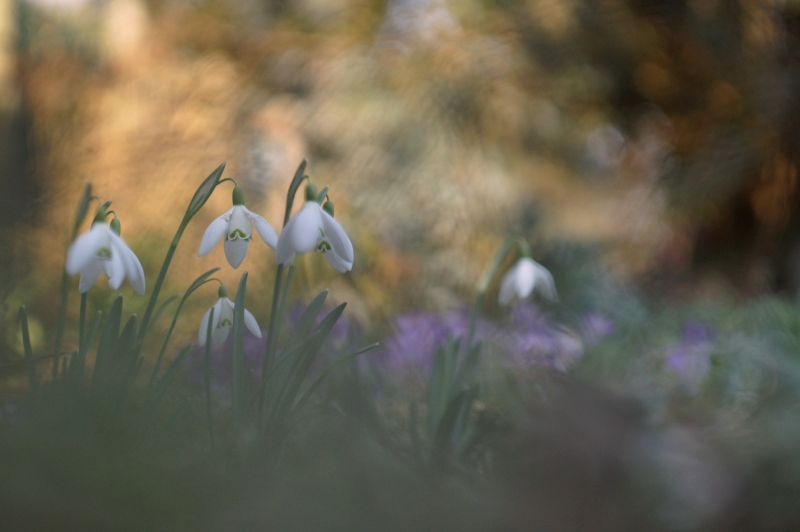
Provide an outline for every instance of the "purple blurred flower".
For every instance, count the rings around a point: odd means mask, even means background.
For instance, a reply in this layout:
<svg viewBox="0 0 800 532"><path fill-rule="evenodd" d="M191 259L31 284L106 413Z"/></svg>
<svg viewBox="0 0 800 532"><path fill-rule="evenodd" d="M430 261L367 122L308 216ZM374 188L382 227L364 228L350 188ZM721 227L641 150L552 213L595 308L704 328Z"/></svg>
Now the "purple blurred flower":
<svg viewBox="0 0 800 532"><path fill-rule="evenodd" d="M681 338L667 350L666 362L668 367L678 375L682 381L692 393L697 393L710 368L711 357L714 348L713 341L715 333L712 327L696 322L688 322L684 324Z"/></svg>
<svg viewBox="0 0 800 532"><path fill-rule="evenodd" d="M614 333L616 329L616 323L610 318L597 312L588 312L581 321L580 328L581 336L586 346L592 346L597 345L600 341Z"/></svg>
<svg viewBox="0 0 800 532"><path fill-rule="evenodd" d="M583 343L577 336L572 334L561 326L553 323L532 303L523 303L514 307L511 312L511 321L512 327L504 332L501 339L501 343L508 355L510 362L521 369L529 368L534 365L549 365L560 371L564 372L583 356Z"/></svg>
<svg viewBox="0 0 800 532"><path fill-rule="evenodd" d="M414 370L426 372L430 369L433 357L438 347L443 346L453 337L466 339L469 330L470 318L470 311L466 309L457 309L438 314L427 311L417 311L398 315L395 319L392 336L385 341L382 351L375 358L382 367L391 371L401 371ZM488 337L493 330L493 326L487 321L480 319L476 323L475 341Z"/></svg>
<svg viewBox="0 0 800 532"><path fill-rule="evenodd" d="M558 325L553 323L533 303L523 303L512 308L509 323L502 325L479 318L476 325L475 339L500 348L504 352L508 364L521 369L537 365L548 365L564 372L583 356L583 344L580 338ZM398 315L395 319L393 335L384 342L383 350L376 358L384 369L402 374L411 371L424 373L430 370L434 353L452 337L458 337L464 341L468 334L470 311L465 308L438 314L426 311L419 311Z"/></svg>

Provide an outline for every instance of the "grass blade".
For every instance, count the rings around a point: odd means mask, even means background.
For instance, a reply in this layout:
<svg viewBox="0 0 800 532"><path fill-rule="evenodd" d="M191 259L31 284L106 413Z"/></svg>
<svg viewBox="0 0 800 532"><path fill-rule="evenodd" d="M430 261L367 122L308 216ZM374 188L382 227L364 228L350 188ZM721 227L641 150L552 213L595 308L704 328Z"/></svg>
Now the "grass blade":
<svg viewBox="0 0 800 532"><path fill-rule="evenodd" d="M54 348L53 373L58 369L58 361L62 343L65 325L68 297L69 279L66 269L66 253L65 256L65 263L62 273L59 304L57 316L55 341ZM86 216L91 198L91 194L92 188L91 183L87 183L77 209L75 219L69 241L70 245L75 240L78 231Z"/></svg>
<svg viewBox="0 0 800 532"><path fill-rule="evenodd" d="M376 342L365 347L359 349L352 353L340 357L328 368L322 372L306 391L296 404L293 410L299 410L305 405L316 390L330 373L335 369L343 365L358 356L378 346L380 344Z"/></svg>
<svg viewBox="0 0 800 532"><path fill-rule="evenodd" d="M154 313L152 320L151 318L151 323L156 323L163 313L164 313L171 303L172 303L184 294L178 293L179 294L174 294L162 303Z"/></svg>
<svg viewBox="0 0 800 532"><path fill-rule="evenodd" d="M234 305L234 312L232 328L233 345L232 348L232 366L231 370L232 382L232 399L234 414L234 419L238 421L243 421L244 411L246 400L244 386L244 380L245 376L244 371L244 318L246 287L248 273L246 270L240 280Z"/></svg>
<svg viewBox="0 0 800 532"><path fill-rule="evenodd" d="M19 317L21 329L27 369L29 382L29 387L31 395L36 395L38 388L38 382L31 344L28 324L27 313L25 305L21 305L19 312Z"/></svg>
<svg viewBox="0 0 800 532"><path fill-rule="evenodd" d="M105 379L118 343L123 300L122 296L118 296L113 302L108 314L98 346L94 370L92 378L92 388L96 389L102 382Z"/></svg>
<svg viewBox="0 0 800 532"><path fill-rule="evenodd" d="M194 291L207 282L209 277L221 269L217 267L206 272L193 281L184 294L177 308L170 326L163 342L149 381L148 388L152 388L157 377L159 369L172 334L183 306ZM163 307L168 303L166 302L161 306Z"/></svg>
<svg viewBox="0 0 800 532"><path fill-rule="evenodd" d="M207 328L205 351L205 369L204 378L206 401L206 409L210 444L212 448L215 447L212 412L211 381L211 352L212 332L214 320L214 310L212 306L209 318Z"/></svg>

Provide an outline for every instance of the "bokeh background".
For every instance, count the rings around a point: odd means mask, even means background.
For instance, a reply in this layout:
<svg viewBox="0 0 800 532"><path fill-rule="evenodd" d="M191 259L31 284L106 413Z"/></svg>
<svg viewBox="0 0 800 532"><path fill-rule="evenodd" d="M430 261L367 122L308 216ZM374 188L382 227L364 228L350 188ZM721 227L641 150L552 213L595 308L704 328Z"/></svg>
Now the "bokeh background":
<svg viewBox="0 0 800 532"><path fill-rule="evenodd" d="M14 310L26 301L34 321L34 342L46 346L55 316L55 301L69 224L84 183L90 180L101 197L114 200L126 240L137 251L151 280L196 184L221 161L247 192L247 205L279 226L285 188L301 158L309 159L309 173L319 186L329 184L338 215L357 246L354 271L342 279L317 256L305 258L295 288L298 296L325 285L370 327L383 327L395 312L418 308L451 309L471 300L478 275L507 232L529 238L536 258L551 269L568 296L570 281L598 286L591 305L615 305L601 285L610 277L660 299L683 301L705 297L731 301L775 291L794 293L800 283L797 174L800 77L800 2L755 0L724 1L514 0L445 2L438 0L157 1L3 0L0 17L0 92L2 143L0 294L3 302L4 358L18 346ZM188 279L224 261L221 249L199 260L194 246L208 222L228 208L227 192L219 192L190 226L168 283L176 293ZM266 318L273 255L255 241L242 268L251 270L264 299L250 305L261 322ZM221 275L232 284L238 273L226 267Z"/></svg>
<svg viewBox="0 0 800 532"><path fill-rule="evenodd" d="M352 374L339 375L323 393L351 418L310 429L285 477L243 477L244 500L219 500L218 529L250 518L301 530L329 518L325 512L306 516L307 501L354 520L341 528L373 530L406 503L421 506L420 523L459 518L431 530L524 530L532 523L551 523L549 530L797 530L800 487L800 314L797 299L800 282L800 0L0 0L0 428L12 425L26 385L16 310L27 304L35 354L52 354L61 274L74 212L86 182L117 211L124 238L141 260L151 289L169 243L199 182L221 163L246 192L246 206L279 227L287 187L302 158L317 187L329 185L337 216L355 245L354 271L340 276L316 253L299 260L287 321L296 320L304 301L328 287L330 303L350 303L324 351L330 357L376 339L382 345L355 368L366 396L348 403ZM534 258L552 271L561 300L499 308L494 280L477 327L485 349L481 369L486 386L475 413L502 420L490 444L493 467L482 463L468 482L446 484L457 504L427 497L429 486L399 458L409 446L409 405L424 396L433 350L454 334L464 336L477 279L508 233L530 241ZM265 330L275 269L274 254L256 238L238 271L227 266L220 246L203 259L196 253L206 225L230 207L229 184L223 184L195 218L181 241L162 295L182 292L199 273L221 265L220 277L232 293L242 271L249 270L247 306ZM6 486L36 486L18 497L34 517L54 482L34 458L20 466L5 452ZM177 326L171 351L195 341L201 315L216 299L215 288L196 292ZM195 423L203 354L195 351L175 395L191 404L185 425ZM214 384L224 403L230 380L228 344L215 351ZM351 493L360 502L387 485L401 486L375 504L375 517L342 500ZM63 349L74 349L78 304L72 290ZM90 309L107 308L115 296L101 284L89 292ZM77 475L77 467L60 483L95 490L96 478ZM141 312L146 302L124 285L125 312ZM248 364L257 365L264 346L248 336ZM371 408L370 433L346 424ZM306 490L307 462L320 478L320 492ZM217 506L199 503L187 522L200 521ZM150 517L132 505L129 528ZM190 456L205 458L191 439Z"/></svg>

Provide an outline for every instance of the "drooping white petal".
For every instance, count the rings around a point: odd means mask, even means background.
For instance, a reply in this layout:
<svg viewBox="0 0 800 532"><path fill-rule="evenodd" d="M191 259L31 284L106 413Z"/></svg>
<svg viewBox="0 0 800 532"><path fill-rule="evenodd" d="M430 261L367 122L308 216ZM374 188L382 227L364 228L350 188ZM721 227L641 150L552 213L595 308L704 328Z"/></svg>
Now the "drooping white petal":
<svg viewBox="0 0 800 532"><path fill-rule="evenodd" d="M262 217L243 207L242 207L245 213L249 218L255 227L259 235L268 246L274 250L277 246L278 240L278 236L276 232L268 222Z"/></svg>
<svg viewBox="0 0 800 532"><path fill-rule="evenodd" d="M213 221L206 230L202 238L198 255L203 257L211 251L225 234L228 226L228 221L234 209L232 208L224 214Z"/></svg>
<svg viewBox="0 0 800 532"><path fill-rule="evenodd" d="M250 332L258 338L262 338L262 334L256 320L252 314L246 309L244 309L244 321L245 325Z"/></svg>
<svg viewBox="0 0 800 532"><path fill-rule="evenodd" d="M332 250L324 253L326 259L331 266L336 270L341 273L345 273L352 269L352 262L348 262L343 260L335 251L336 250Z"/></svg>
<svg viewBox="0 0 800 532"><path fill-rule="evenodd" d="M207 337L208 323L212 309L213 309L217 306L215 305L208 309L201 320L198 335L198 344L203 347L206 343ZM217 313L215 309L215 322L216 321ZM213 336L213 329L212 334Z"/></svg>
<svg viewBox="0 0 800 532"><path fill-rule="evenodd" d="M66 263L66 270L69 275L74 275L83 270L87 263L95 258L99 250L108 245L108 240L110 231L107 225L101 222L95 222L92 226L90 230L79 237L72 244L68 252Z"/></svg>
<svg viewBox="0 0 800 532"><path fill-rule="evenodd" d="M335 219L322 209L320 208L321 219L324 231L333 248L338 253L339 257L352 264L354 258L353 247L349 238L339 223Z"/></svg>
<svg viewBox="0 0 800 532"><path fill-rule="evenodd" d="M129 282L137 294L143 295L145 291L145 278L142 266L140 262L134 253L120 237L112 233L111 238L112 252L112 260L120 259L124 269L124 276L127 276ZM121 285L121 280L117 284L115 290ZM109 285L111 287L111 280Z"/></svg>
<svg viewBox="0 0 800 532"><path fill-rule="evenodd" d="M280 235L276 249L276 261L282 264L290 261L292 255L306 253L315 247L319 238L322 227L322 222L320 213L322 210L316 202L310 201L305 203L301 211L292 218L285 227Z"/></svg>
<svg viewBox="0 0 800 532"><path fill-rule="evenodd" d="M212 338L215 344L222 344L226 339L232 326L233 318L233 305L228 298L220 298L215 306L215 314L218 310L220 317L214 327Z"/></svg>
<svg viewBox="0 0 800 532"><path fill-rule="evenodd" d="M112 243L112 254L111 259L102 261L104 270L109 279L108 286L113 290L119 289L125 277L126 271L123 258L116 248L115 250Z"/></svg>
<svg viewBox="0 0 800 532"><path fill-rule="evenodd" d="M226 257L229 263L234 269L239 267L246 255L249 242L243 239L229 240L226 239L224 243L224 249Z"/></svg>
<svg viewBox="0 0 800 532"><path fill-rule="evenodd" d="M543 266L537 263L535 273L535 289L548 299L554 301L558 300L554 279L549 271Z"/></svg>
<svg viewBox="0 0 800 532"><path fill-rule="evenodd" d="M538 264L529 258L526 257L519 260L515 267L515 288L516 294L519 299L525 299L531 294L534 288L536 277L536 271Z"/></svg>
<svg viewBox="0 0 800 532"><path fill-rule="evenodd" d="M104 268L104 263L105 261L92 257L92 260L85 264L82 270L78 288L80 293L86 293L96 282Z"/></svg>

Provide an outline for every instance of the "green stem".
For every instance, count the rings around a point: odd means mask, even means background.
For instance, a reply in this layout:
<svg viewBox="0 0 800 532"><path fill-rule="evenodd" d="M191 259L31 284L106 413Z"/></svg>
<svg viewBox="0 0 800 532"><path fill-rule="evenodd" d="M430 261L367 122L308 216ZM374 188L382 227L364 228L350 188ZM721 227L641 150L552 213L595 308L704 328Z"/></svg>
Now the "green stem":
<svg viewBox="0 0 800 532"><path fill-rule="evenodd" d="M52 378L55 379L57 374L63 337L65 326L68 297L69 279L65 269L63 270L60 288L60 296L57 318L55 343L53 360L52 365Z"/></svg>
<svg viewBox="0 0 800 532"><path fill-rule="evenodd" d="M38 385L36 372L29 332L27 313L25 305L20 306L19 314L23 343L29 380L29 387L31 395L36 396Z"/></svg>
<svg viewBox="0 0 800 532"><path fill-rule="evenodd" d="M261 383L259 395L259 420L263 411L267 376L271 367L274 362L274 354L277 343L277 335L279 304L281 296L282 278L284 268L284 264L279 264L277 268L273 292L271 312L264 357L262 364L262 368Z"/></svg>
<svg viewBox="0 0 800 532"><path fill-rule="evenodd" d="M141 327L137 336L137 351L141 349L141 345L144 338L164 281L171 262L181 237L191 218L192 217L185 217L180 225L172 241L163 263L146 308L142 321Z"/></svg>
<svg viewBox="0 0 800 532"><path fill-rule="evenodd" d="M83 345L85 341L85 325L86 321L87 301L87 293L82 293L81 296L80 306L79 325L79 351L83 350Z"/></svg>
<svg viewBox="0 0 800 532"><path fill-rule="evenodd" d="M212 408L211 385L211 351L212 333L214 318L214 311L212 306L207 327L205 355L205 385L206 407L208 427L210 442L212 449L215 447L215 443L213 427Z"/></svg>
<svg viewBox="0 0 800 532"><path fill-rule="evenodd" d="M295 269L295 265L296 257L294 257L290 265L285 282L283 285L278 313L279 320L282 320L285 313L285 309L292 280ZM280 325L281 321L278 321L278 328L280 331ZM279 330L278 335L279 337Z"/></svg>

